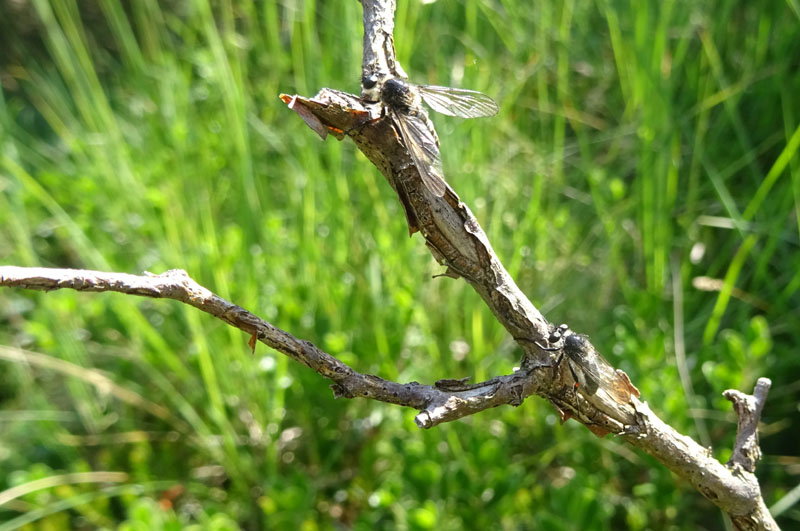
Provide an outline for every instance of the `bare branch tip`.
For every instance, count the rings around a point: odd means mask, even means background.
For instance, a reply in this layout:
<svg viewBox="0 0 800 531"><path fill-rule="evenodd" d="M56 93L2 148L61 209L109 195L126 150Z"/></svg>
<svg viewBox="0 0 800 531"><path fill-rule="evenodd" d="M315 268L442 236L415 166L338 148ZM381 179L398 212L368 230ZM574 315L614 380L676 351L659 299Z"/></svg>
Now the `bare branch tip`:
<svg viewBox="0 0 800 531"><path fill-rule="evenodd" d="M758 379L753 395L757 398L765 399L768 392L772 383L770 378L762 377Z"/></svg>

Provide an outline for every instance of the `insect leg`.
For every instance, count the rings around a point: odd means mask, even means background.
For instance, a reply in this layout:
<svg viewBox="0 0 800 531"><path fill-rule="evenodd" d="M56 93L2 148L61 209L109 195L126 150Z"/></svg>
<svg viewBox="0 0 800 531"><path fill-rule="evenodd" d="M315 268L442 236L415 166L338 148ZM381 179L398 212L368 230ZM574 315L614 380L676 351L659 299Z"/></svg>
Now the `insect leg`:
<svg viewBox="0 0 800 531"><path fill-rule="evenodd" d="M537 341L529 338L521 337L514 337L513 339L517 341L525 341L533 344L540 349L544 351L557 351L562 350L562 347L547 347L541 344ZM563 358L563 351L561 355ZM559 357L560 362L561 357Z"/></svg>
<svg viewBox="0 0 800 531"><path fill-rule="evenodd" d="M573 390L577 392L577 391L580 386L578 375L576 373L571 363L568 362L567 366L568 364L569 369L574 381L573 388ZM563 357L563 352L562 355Z"/></svg>
<svg viewBox="0 0 800 531"><path fill-rule="evenodd" d="M534 344L540 349L544 351L557 351L562 350L561 347L546 347L542 345L537 341L533 341ZM563 355L563 351L561 355L562 357Z"/></svg>

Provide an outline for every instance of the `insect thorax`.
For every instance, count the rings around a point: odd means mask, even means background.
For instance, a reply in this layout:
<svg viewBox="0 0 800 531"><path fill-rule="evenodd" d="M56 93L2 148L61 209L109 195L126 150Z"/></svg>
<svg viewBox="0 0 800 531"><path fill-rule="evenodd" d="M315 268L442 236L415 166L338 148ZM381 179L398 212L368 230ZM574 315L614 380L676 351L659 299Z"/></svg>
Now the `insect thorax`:
<svg viewBox="0 0 800 531"><path fill-rule="evenodd" d="M390 78L384 82L381 91L381 99L384 104L397 110L403 112L407 112L418 109L420 105L420 97L411 88L408 83L398 78Z"/></svg>
<svg viewBox="0 0 800 531"><path fill-rule="evenodd" d="M587 341L585 337L579 334L572 333L564 338L564 349L570 357L574 359L583 357L584 351L587 347Z"/></svg>

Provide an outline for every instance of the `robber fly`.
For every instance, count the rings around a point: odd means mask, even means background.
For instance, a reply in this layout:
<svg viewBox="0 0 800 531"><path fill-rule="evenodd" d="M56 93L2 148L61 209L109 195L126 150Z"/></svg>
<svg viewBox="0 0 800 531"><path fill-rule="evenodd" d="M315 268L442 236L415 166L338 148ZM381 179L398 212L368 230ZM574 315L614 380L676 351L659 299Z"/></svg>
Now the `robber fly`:
<svg viewBox="0 0 800 531"><path fill-rule="evenodd" d="M412 84L401 78L395 77L382 78L373 74L362 78L362 86L369 91L376 89L379 83L379 100L383 105L385 114L389 115L403 143L410 154L425 185L432 194L438 197L443 196L446 189L437 135L422 104L422 100L434 110L446 115L467 118L472 118L496 115L499 107L489 96L476 91L439 86L419 85Z"/></svg>
<svg viewBox="0 0 800 531"><path fill-rule="evenodd" d="M621 404L629 404L632 394L639 398L639 392L624 372L614 368L590 343L587 336L576 334L570 331L567 325L561 324L548 339L550 343L561 343L561 346L553 348L541 347L545 350L562 350L561 354L556 362L556 367L566 354L569 368L575 382L575 389L582 391L585 395L592 396L601 388L615 401Z"/></svg>

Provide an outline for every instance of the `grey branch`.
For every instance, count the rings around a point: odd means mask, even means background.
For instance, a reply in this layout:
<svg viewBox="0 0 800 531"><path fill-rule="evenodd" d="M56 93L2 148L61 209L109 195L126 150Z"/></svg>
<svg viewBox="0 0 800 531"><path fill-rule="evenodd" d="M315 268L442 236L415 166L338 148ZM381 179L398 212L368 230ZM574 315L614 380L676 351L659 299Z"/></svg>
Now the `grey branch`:
<svg viewBox="0 0 800 531"><path fill-rule="evenodd" d="M388 381L376 376L360 373L308 341L299 339L244 309L216 295L193 280L183 270L172 270L160 275L136 275L85 270L0 266L0 286L49 291L61 289L94 292L117 292L130 295L177 300L201 310L243 331L265 344L312 369L334 382L332 386L335 396L348 398L363 397L413 408L420 411L415 420L421 428L428 428L491 408L506 404L519 405L528 396L537 392L541 381L547 379L541 370L521 370L509 375L499 376L478 384L466 384L459 380L444 380L432 386L412 382L404 384Z"/></svg>
<svg viewBox="0 0 800 531"><path fill-rule="evenodd" d="M393 36L394 24L395 0L376 0L371 2L364 2L363 16L364 28L364 49L362 65L362 77L371 74L390 74L402 77L407 77L396 59Z"/></svg>
<svg viewBox="0 0 800 531"><path fill-rule="evenodd" d="M410 234L420 232L434 258L447 268L447 276L463 279L472 286L523 350L522 370L536 374L536 368L555 367L546 373L553 375L550 384L541 381L532 391L550 401L565 418L575 418L600 435L610 432L620 434L626 441L652 455L674 472L690 481L701 493L731 516L735 525L742 529L778 529L764 504L757 480L745 465L734 466L738 461L724 465L712 457L710 451L688 437L681 435L656 416L647 405L633 396L627 404L620 404L607 393L574 392L564 364L555 366L555 355L543 348L554 329L516 285L494 253L486 235L469 209L449 186L443 198L435 197L426 191L416 167L389 120L381 120L381 106L344 92L323 88L314 98L282 95L282 99L324 138L329 131L341 139L348 135L385 177L396 193L405 212ZM364 42L363 73L385 73L404 76L395 56L392 32L395 3L391 0L362 0L364 11ZM740 427L740 438L747 440L736 455L747 455L754 465L757 446L755 435L756 420L752 427Z"/></svg>
<svg viewBox="0 0 800 531"><path fill-rule="evenodd" d="M733 453L728 463L731 467L738 465L748 472L754 472L757 464L761 457L761 452L758 442L758 434L757 430L763 408L766 401L766 397L771 386L771 381L766 378L760 378L756 385L753 395L748 395L736 390L726 390L722 395L731 402L738 417L738 428Z"/></svg>
<svg viewBox="0 0 800 531"><path fill-rule="evenodd" d="M461 380L441 380L432 386L414 382L402 384L360 373L309 342L297 338L196 284L184 271L174 270L161 275L141 276L99 272L34 268L0 267L0 285L45 290L66 288L84 291L111 291L158 298L169 298L187 303L228 323L332 380L336 396L365 397L418 409L417 424L425 428L504 404L517 405L534 393L552 402L564 419L575 418L597 434L617 433L693 484L706 497L730 515L738 529L778 529L763 502L757 480L752 472L759 455L755 431L769 384L760 381L754 397L728 391L741 419L734 458L725 466L713 458L710 451L672 429L633 395L627 403L620 403L601 388L599 392L575 391L567 363L556 364L557 355L545 348L554 329L515 284L494 253L486 235L470 210L449 187L443 197L433 197L422 183L416 166L388 120L380 120L381 106L362 101L358 96L325 88L314 97L280 96L323 139L330 133L341 139L348 135L389 181L404 209L410 233L420 232L434 258L447 267L447 277L462 278L472 286L524 351L519 371L477 384L468 384ZM405 76L395 58L393 39L394 2L390 0L363 0L365 29L363 70Z"/></svg>

